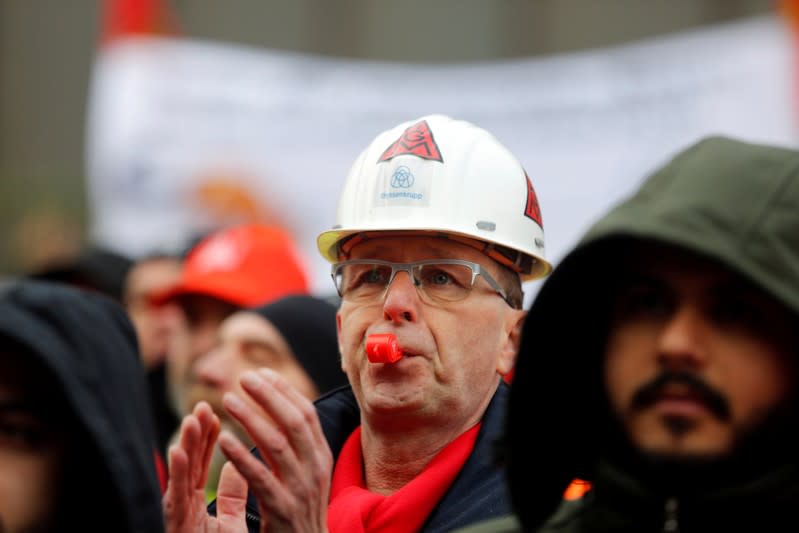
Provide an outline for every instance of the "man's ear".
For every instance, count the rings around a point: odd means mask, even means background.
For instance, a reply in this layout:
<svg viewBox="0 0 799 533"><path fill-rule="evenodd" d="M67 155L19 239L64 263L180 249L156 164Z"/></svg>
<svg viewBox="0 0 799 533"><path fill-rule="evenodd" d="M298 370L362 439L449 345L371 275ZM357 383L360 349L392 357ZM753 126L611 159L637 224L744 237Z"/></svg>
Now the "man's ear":
<svg viewBox="0 0 799 533"><path fill-rule="evenodd" d="M513 310L508 316L506 325L507 337L502 348L497 363L497 372L503 376L509 374L514 367L521 339L521 334L523 325L527 312L523 310Z"/></svg>
<svg viewBox="0 0 799 533"><path fill-rule="evenodd" d="M337 338L339 355L341 363L342 370L346 373L346 368L344 368L344 363L342 342L341 327L341 319L340 314L338 311L336 314L336 318Z"/></svg>

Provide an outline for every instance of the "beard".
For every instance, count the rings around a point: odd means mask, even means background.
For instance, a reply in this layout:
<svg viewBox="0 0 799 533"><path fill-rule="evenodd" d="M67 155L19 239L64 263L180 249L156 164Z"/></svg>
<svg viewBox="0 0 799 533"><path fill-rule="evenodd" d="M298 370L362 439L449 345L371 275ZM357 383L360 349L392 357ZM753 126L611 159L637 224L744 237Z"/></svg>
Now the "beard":
<svg viewBox="0 0 799 533"><path fill-rule="evenodd" d="M606 452L613 462L621 465L651 486L668 493L692 491L699 492L747 482L756 479L789 463L794 463L799 442L799 411L796 399L791 398L762 415L756 423L738 429L730 452L721 455L693 454L643 451L636 447L617 418L612 416L606 441Z"/></svg>
<svg viewBox="0 0 799 533"><path fill-rule="evenodd" d="M204 401L209 404L215 414L221 418L226 416L226 412L223 406L222 401L223 391L197 383L193 383L188 388L186 396L186 404L187 412L192 412L194 408L200 401Z"/></svg>

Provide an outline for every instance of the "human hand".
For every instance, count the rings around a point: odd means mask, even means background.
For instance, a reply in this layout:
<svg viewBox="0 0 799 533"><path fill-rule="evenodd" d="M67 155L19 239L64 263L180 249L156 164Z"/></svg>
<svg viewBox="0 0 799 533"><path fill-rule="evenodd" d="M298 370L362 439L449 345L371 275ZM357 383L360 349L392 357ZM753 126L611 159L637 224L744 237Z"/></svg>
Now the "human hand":
<svg viewBox="0 0 799 533"><path fill-rule="evenodd" d="M226 394L223 401L226 409L244 428L262 456L264 462L259 461L237 438L228 432L224 432L218 440L223 452L245 480L258 503L261 516L261 531L270 533L291 532L317 533L327 531L327 509L333 464L333 458L313 404L277 373L267 368L243 373L240 380L245 391L263 411L256 410L232 393ZM264 411L271 419L264 418Z"/></svg>
<svg viewBox="0 0 799 533"><path fill-rule="evenodd" d="M217 494L217 518L208 514L205 499L205 490L212 453L220 431L220 421L206 402L199 402L191 413L183 419L178 443L169 449L169 481L163 498L164 518L167 533L246 533L245 510L247 491L246 482L230 463L223 467Z"/></svg>

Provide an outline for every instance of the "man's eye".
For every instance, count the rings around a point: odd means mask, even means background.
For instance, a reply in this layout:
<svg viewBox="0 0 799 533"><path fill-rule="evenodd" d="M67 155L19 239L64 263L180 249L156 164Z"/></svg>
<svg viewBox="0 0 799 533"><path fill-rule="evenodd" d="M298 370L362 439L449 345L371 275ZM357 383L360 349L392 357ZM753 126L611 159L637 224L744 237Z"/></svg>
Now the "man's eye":
<svg viewBox="0 0 799 533"><path fill-rule="evenodd" d="M279 354L275 350L261 344L251 343L246 343L242 348L246 360L251 363L257 366L263 366L274 367L276 363L280 358Z"/></svg>
<svg viewBox="0 0 799 533"><path fill-rule="evenodd" d="M355 273L352 282L349 286L350 290L361 287L368 287L376 285L385 285L387 279L389 274L384 271L384 269L372 268Z"/></svg>
<svg viewBox="0 0 799 533"><path fill-rule="evenodd" d="M454 282L454 280L450 274L442 270L438 269L435 269L425 272L424 279L425 283L432 285L446 285Z"/></svg>
<svg viewBox="0 0 799 533"><path fill-rule="evenodd" d="M720 324L751 327L758 327L762 325L763 318L763 314L759 308L754 304L742 298L727 298L717 302L711 308L711 313L715 321Z"/></svg>
<svg viewBox="0 0 799 533"><path fill-rule="evenodd" d="M377 269L373 269L366 273L363 278L364 283L383 283L386 277L382 271Z"/></svg>
<svg viewBox="0 0 799 533"><path fill-rule="evenodd" d="M615 308L617 316L624 317L653 316L658 316L666 314L670 311L670 303L667 298L662 292L651 287L637 286L639 287L631 287L621 291L620 295L616 302Z"/></svg>

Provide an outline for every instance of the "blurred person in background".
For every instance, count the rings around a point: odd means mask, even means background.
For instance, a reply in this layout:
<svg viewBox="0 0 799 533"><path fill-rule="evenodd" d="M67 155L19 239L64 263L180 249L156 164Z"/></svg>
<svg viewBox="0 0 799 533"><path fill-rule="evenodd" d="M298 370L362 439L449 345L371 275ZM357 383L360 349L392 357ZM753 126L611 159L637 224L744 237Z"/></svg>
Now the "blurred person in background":
<svg viewBox="0 0 799 533"><path fill-rule="evenodd" d="M246 398L238 379L244 371L267 367L283 375L285 380L309 400L314 400L320 395L347 383L346 374L341 370L336 331L336 308L326 300L308 295L286 296L262 307L236 312L222 322L214 348L197 358L195 365L197 383L190 391L190 404L195 405L200 401L206 401L220 418L222 427L233 432L244 442L251 442L245 431L224 409L222 399L225 393L234 391ZM220 473L225 457L216 447L206 487L209 500L214 497ZM257 409L257 404L248 399L252 406Z"/></svg>
<svg viewBox="0 0 799 533"><path fill-rule="evenodd" d="M192 411L197 395L193 391L200 386L196 370L197 359L214 347L221 322L236 311L268 303L284 296L309 293L309 283L304 262L290 234L280 227L251 223L246 223L218 230L199 240L188 252L184 260L179 281L151 299L155 305L175 304L182 312L170 338L166 362L169 399L176 414L181 418Z"/></svg>
<svg viewBox="0 0 799 533"><path fill-rule="evenodd" d="M178 426L180 421L168 402L166 379L166 359L170 337L180 318L180 310L174 302L166 302L156 305L152 298L177 284L181 275L182 261L179 256L162 253L153 253L135 261L128 271L124 281L122 300L126 310L136 330L139 343L140 357L146 373L155 428L160 451L165 458L169 440Z"/></svg>
<svg viewBox="0 0 799 533"><path fill-rule="evenodd" d="M154 457L155 444L150 423L146 386L137 350L135 331L122 308L106 296L52 282L23 280L9 284L0 295L0 530L4 533L32 533L86 531L106 531L138 533L163 531L161 496Z"/></svg>
<svg viewBox="0 0 799 533"><path fill-rule="evenodd" d="M62 257L46 262L45 265L33 271L25 278L64 284L105 295L127 309L126 297L128 275L135 264L134 260L123 254L101 245L88 245L75 255ZM157 443L157 462L160 479L165 482L167 472L165 463L166 451L166 441L162 437L159 427L170 427L172 432L179 424L179 420L168 406L164 412L165 401L159 399L159 394L165 397L164 387L157 384L150 386L151 377L148 376L148 389L152 395L150 404ZM151 378L157 381L159 377L157 372Z"/></svg>
<svg viewBox="0 0 799 533"><path fill-rule="evenodd" d="M103 246L93 245L87 247L74 256L54 260L32 271L27 277L34 279L58 282L105 294L118 302L122 302L126 275L134 262L129 257Z"/></svg>

